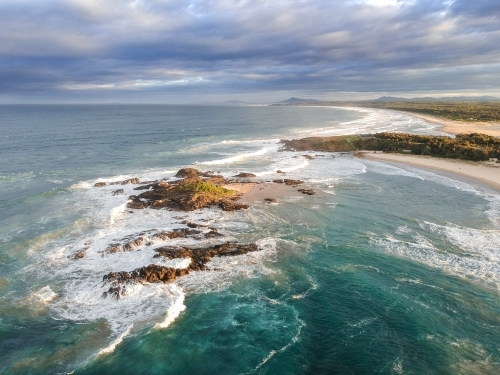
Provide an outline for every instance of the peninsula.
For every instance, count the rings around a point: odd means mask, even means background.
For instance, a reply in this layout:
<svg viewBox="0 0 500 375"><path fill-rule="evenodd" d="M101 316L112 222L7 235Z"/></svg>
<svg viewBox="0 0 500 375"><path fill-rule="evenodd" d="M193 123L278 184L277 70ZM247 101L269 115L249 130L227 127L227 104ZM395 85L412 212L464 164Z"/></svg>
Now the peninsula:
<svg viewBox="0 0 500 375"><path fill-rule="evenodd" d="M500 164L497 162L500 156L500 139L489 135L476 133L464 134L458 134L455 138L443 136L421 135L398 133L378 133L373 134L325 137L313 137L291 140L282 140L283 150L292 151L347 152L353 152L355 156L385 161L402 163L420 167L434 169L457 174L478 180L500 190Z"/></svg>

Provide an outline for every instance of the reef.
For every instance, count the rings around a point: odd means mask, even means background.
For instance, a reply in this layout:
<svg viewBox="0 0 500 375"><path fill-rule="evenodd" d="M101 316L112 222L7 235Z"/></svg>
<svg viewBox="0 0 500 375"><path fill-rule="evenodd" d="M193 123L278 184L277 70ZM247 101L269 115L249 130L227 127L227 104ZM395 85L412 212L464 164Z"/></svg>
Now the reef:
<svg viewBox="0 0 500 375"><path fill-rule="evenodd" d="M213 206L218 206L225 211L232 211L245 209L250 206L235 202L240 197L235 190L226 189L220 185L231 185L232 181L227 181L223 176L215 175L213 171L207 172L202 172L194 168L183 168L177 172L175 176L179 180L166 181L166 179L154 181L149 181L141 183L138 178L134 178L119 182L113 182L108 185L112 185L141 184L133 190L146 190L136 195L129 196L128 208L136 210L149 208L154 209L165 209L181 211L191 211ZM254 177L255 175L248 173L241 173L236 177ZM117 189L111 194L116 195L125 194L123 189ZM98 187L107 186L107 182L98 182L93 186Z"/></svg>
<svg viewBox="0 0 500 375"><path fill-rule="evenodd" d="M158 253L153 258L163 257L168 259L183 258L190 258L191 262L187 268L179 269L153 264L135 269L132 271L111 272L103 276L103 282L109 283L110 287L102 296L104 298L111 296L117 299L126 294L126 285L134 283L154 283L156 282L167 283L171 282L177 278L188 274L193 271L208 271L206 264L214 257L243 255L252 252L258 251L259 247L255 243L247 244L241 244L230 242L204 248L172 247L161 247L154 250Z"/></svg>

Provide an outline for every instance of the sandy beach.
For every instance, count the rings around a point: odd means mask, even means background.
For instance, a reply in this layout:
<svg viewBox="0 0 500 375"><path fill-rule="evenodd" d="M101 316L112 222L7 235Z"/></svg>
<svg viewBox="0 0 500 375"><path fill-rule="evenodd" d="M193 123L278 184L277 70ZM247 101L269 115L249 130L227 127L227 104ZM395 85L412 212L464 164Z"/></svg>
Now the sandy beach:
<svg viewBox="0 0 500 375"><path fill-rule="evenodd" d="M369 151L358 152L356 156L374 160L402 163L413 166L433 169L460 175L480 181L500 191L500 164L492 162L476 162L453 159L444 159L427 156L415 155L392 154Z"/></svg>
<svg viewBox="0 0 500 375"><path fill-rule="evenodd" d="M263 201L267 198L277 199L279 202L279 199L285 196L301 196L302 194L296 190L298 189L285 184L267 182L263 183L236 183L225 185L222 187L232 190L236 190L242 197L237 201L240 203L250 203L259 201Z"/></svg>
<svg viewBox="0 0 500 375"><path fill-rule="evenodd" d="M481 133L499 137L500 135L500 123L476 122L466 122L450 120L427 115L420 114L412 112L405 112L407 114L441 126L441 131L452 134L467 133Z"/></svg>

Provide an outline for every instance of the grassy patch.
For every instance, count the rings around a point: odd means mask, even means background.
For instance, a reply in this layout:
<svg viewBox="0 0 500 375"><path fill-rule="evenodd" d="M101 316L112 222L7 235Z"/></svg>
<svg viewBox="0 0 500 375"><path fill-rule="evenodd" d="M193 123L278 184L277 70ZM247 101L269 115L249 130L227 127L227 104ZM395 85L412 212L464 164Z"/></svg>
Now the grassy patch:
<svg viewBox="0 0 500 375"><path fill-rule="evenodd" d="M173 189L179 192L191 192L196 193L194 192L210 194L216 196L230 196L237 192L236 191L223 188L223 187L218 186L206 181L201 180L199 181L189 182L178 185Z"/></svg>

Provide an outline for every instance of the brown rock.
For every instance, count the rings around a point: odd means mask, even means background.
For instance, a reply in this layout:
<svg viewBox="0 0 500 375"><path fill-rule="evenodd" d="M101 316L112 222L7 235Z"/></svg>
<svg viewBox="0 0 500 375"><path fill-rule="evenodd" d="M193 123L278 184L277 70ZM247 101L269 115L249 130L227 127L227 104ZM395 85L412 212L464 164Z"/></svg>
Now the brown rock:
<svg viewBox="0 0 500 375"><path fill-rule="evenodd" d="M297 190L303 194L310 195L314 195L317 193L311 189L299 189Z"/></svg>
<svg viewBox="0 0 500 375"><path fill-rule="evenodd" d="M131 201L127 203L127 207L133 209L143 209L148 207L150 205L147 203L142 201L139 197L135 196L130 196L129 198Z"/></svg>
<svg viewBox="0 0 500 375"><path fill-rule="evenodd" d="M286 173L281 170L276 170L276 173L282 174Z"/></svg>
<svg viewBox="0 0 500 375"><path fill-rule="evenodd" d="M186 238L192 236L196 236L200 234L201 232L197 230L185 228L179 228L171 231L163 231L154 235L153 238L156 238L164 241L169 239L180 238Z"/></svg>
<svg viewBox="0 0 500 375"><path fill-rule="evenodd" d="M142 237L138 237L138 238L124 245L123 248L124 251L130 251L136 249L136 248L141 246L144 242L144 238Z"/></svg>
<svg viewBox="0 0 500 375"><path fill-rule="evenodd" d="M198 170L194 168L182 168L184 169L180 169L176 174L175 177L180 178L198 178L200 175L201 177L201 172Z"/></svg>
<svg viewBox="0 0 500 375"><path fill-rule="evenodd" d="M185 224L187 227L192 228L200 228L207 227L207 225L204 225L190 222L186 220L185 220L181 222L181 224Z"/></svg>
<svg viewBox="0 0 500 375"><path fill-rule="evenodd" d="M275 198L265 198L264 201L270 203L276 203L277 201L277 199Z"/></svg>
<svg viewBox="0 0 500 375"><path fill-rule="evenodd" d="M242 172L237 175L236 175L232 177L245 178L251 178L256 177L256 175L252 173L251 173Z"/></svg>
<svg viewBox="0 0 500 375"><path fill-rule="evenodd" d="M308 160L312 160L315 158L313 156L309 155L301 155L304 157Z"/></svg>
<svg viewBox="0 0 500 375"><path fill-rule="evenodd" d="M210 228L210 231L204 234L204 237L207 238L212 238L216 237L223 236L223 234L219 233L217 229L215 228Z"/></svg>
<svg viewBox="0 0 500 375"><path fill-rule="evenodd" d="M284 180L282 179L277 179L272 181L274 182L272 183L284 183Z"/></svg>
<svg viewBox="0 0 500 375"><path fill-rule="evenodd" d="M245 209L249 208L249 205L242 204L233 202L228 200L223 200L223 201L219 203L219 205L222 209L224 211L232 211Z"/></svg>
<svg viewBox="0 0 500 375"><path fill-rule="evenodd" d="M85 248L76 253L74 258L76 259L80 259L84 257L86 252L87 249L88 251L88 247L86 248Z"/></svg>
<svg viewBox="0 0 500 375"><path fill-rule="evenodd" d="M298 180L289 179L285 179L283 180L286 185L296 185L303 184L304 181Z"/></svg>
<svg viewBox="0 0 500 375"><path fill-rule="evenodd" d="M94 187L102 187L106 186L106 182L98 182L94 184Z"/></svg>
<svg viewBox="0 0 500 375"><path fill-rule="evenodd" d="M258 251L259 249L256 244L240 244L229 242L226 243L204 248L195 249L184 247L177 248L169 247L162 247L154 250L158 253L153 257L165 257L169 259L180 258L191 258L191 262L189 268L193 270L200 270L201 265L205 265L210 261L212 257L219 256L231 256L242 255L251 252Z"/></svg>
<svg viewBox="0 0 500 375"><path fill-rule="evenodd" d="M126 180L125 180L121 182L121 185L132 184L139 184L140 182L139 178L134 178Z"/></svg>
<svg viewBox="0 0 500 375"><path fill-rule="evenodd" d="M191 262L188 268L182 269L177 269L154 264L139 268L129 272L124 271L120 272L111 272L103 276L103 281L110 284L109 289L101 295L103 299L111 296L117 299L126 294L126 284L130 283L159 282L167 283L172 281L179 277L189 274L192 271L203 271L207 270L206 264L215 256L233 256L240 255L259 250L256 244L240 244L230 242L209 247L193 249L189 248L182 248L162 247L155 250L158 253L153 258L164 257L169 259L180 258L190 258Z"/></svg>

